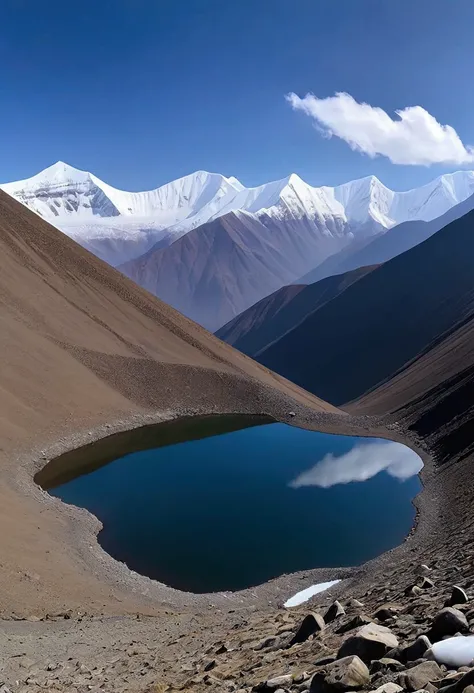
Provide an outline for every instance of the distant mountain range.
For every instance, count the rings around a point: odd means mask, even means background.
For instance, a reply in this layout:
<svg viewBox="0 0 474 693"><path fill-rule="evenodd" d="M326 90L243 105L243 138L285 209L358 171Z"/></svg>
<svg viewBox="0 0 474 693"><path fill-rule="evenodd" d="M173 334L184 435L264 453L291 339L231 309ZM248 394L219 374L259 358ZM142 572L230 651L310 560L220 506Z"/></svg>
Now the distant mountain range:
<svg viewBox="0 0 474 693"><path fill-rule="evenodd" d="M115 189L91 174L59 162L30 179L4 184L2 188L104 260L120 269L144 287L209 329L215 330L256 302L283 286L301 278L307 282L366 264L374 264L385 260L438 229L436 219L474 194L474 172L463 171L443 176L420 188L400 193L389 190L374 176L335 187L311 187L294 173L285 179L247 189L235 178L200 171L147 192L126 192ZM399 236L400 224L414 224L414 233L408 228ZM381 251L373 244L386 238Z"/></svg>
<svg viewBox="0 0 474 693"><path fill-rule="evenodd" d="M364 266L383 263L419 244L450 223L474 209L474 196L471 196L450 209L441 216L431 221L414 220L405 222L388 230L385 234L378 234L375 238L364 239L360 242L352 244L341 252L330 257L314 269L299 279L300 282L305 284L314 282L334 274L340 274Z"/></svg>
<svg viewBox="0 0 474 693"><path fill-rule="evenodd" d="M321 304L315 301L313 311L306 306L307 316L258 353L257 360L271 369L334 404L341 405L371 390L434 347L450 333L469 323L474 324L474 210L434 234L429 239L358 278L341 291L336 291L331 299ZM331 280L324 279L311 287L316 297L320 286ZM252 337L252 329L246 334L240 333L239 340L249 342ZM229 334L236 345L231 323L220 332ZM443 358L448 361L455 356L447 351ZM340 283L349 283L346 275L338 278ZM261 335L265 326L258 325ZM242 325L246 314L239 319ZM300 292L294 301L304 293ZM462 357L456 371L462 363Z"/></svg>
<svg viewBox="0 0 474 693"><path fill-rule="evenodd" d="M256 303L217 331L215 335L246 354L258 360L258 354L275 342L323 305L334 298L356 281L375 269L377 265L357 269L343 274L333 276L309 285L299 284L285 286Z"/></svg>

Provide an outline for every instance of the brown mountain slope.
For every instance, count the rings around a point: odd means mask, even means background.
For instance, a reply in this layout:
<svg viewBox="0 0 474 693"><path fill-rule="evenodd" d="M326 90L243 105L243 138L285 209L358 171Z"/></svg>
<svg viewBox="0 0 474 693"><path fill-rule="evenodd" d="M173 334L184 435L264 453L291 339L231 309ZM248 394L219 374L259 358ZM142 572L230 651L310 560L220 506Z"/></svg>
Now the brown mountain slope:
<svg viewBox="0 0 474 693"><path fill-rule="evenodd" d="M249 356L255 356L298 324L314 311L343 291L356 281L376 267L375 266L362 268L340 275L330 277L308 286L300 285L289 285L275 292L248 309L221 328L216 332L217 336Z"/></svg>
<svg viewBox="0 0 474 693"><path fill-rule="evenodd" d="M210 330L215 331L257 301L296 279L319 262L351 241L352 237L336 226L329 230L326 226L307 219L284 219L278 223L270 217L257 218L253 215L242 212L232 212L192 230L166 248L154 248L146 254L119 267L125 274L157 296Z"/></svg>
<svg viewBox="0 0 474 693"><path fill-rule="evenodd" d="M258 356L261 362L329 401L342 403L356 398L394 373L443 334L474 314L474 211L453 222L423 243L388 262L355 283L348 289L318 310Z"/></svg>
<svg viewBox="0 0 474 693"><path fill-rule="evenodd" d="M30 479L34 471L42 466L43 451L54 445L58 451L83 441L98 427L128 421L141 421L144 415L221 411L266 413L285 416L289 410L306 404L318 412L335 410L251 361L147 293L4 193L0 193L0 521L2 528L0 574L3 586L0 598L0 611L26 610L46 604L88 604L91 611L116 602L116 588L96 576L90 565L76 551L76 525L52 504L46 504ZM93 540L86 535L81 541L85 552Z"/></svg>

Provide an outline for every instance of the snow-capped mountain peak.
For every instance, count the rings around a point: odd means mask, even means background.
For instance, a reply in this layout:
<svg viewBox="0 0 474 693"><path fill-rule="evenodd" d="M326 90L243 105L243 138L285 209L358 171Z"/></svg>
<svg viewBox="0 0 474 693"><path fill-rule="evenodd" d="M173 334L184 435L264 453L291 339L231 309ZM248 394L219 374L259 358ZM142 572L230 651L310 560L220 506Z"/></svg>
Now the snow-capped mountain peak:
<svg viewBox="0 0 474 693"><path fill-rule="evenodd" d="M431 221L474 193L474 171L462 171L444 175L422 187L404 192L393 192L373 175L334 187L312 187L297 174L248 189L236 178L201 170L151 190L140 192L123 191L104 182L93 174L59 161L32 177L0 186L7 192L111 263L118 264L147 251L156 243L165 244L210 220L231 212L241 211L253 215L258 219L269 218L281 223L316 223L332 229L328 233L356 235L378 233L402 222L416 219Z"/></svg>
<svg viewBox="0 0 474 693"><path fill-rule="evenodd" d="M55 189L73 184L83 184L91 181L91 174L71 166L61 161L60 160L32 177L27 179L5 184L1 187L7 192L13 194L22 191Z"/></svg>
<svg viewBox="0 0 474 693"><path fill-rule="evenodd" d="M239 191L244 189L245 186L235 177L231 176L226 179L233 187L234 187Z"/></svg>
<svg viewBox="0 0 474 693"><path fill-rule="evenodd" d="M34 176L28 179L2 185L2 189L15 197L42 216L49 219L53 219L57 217L114 217L119 215L119 211L106 196L94 176L88 172L77 169L61 161L59 161Z"/></svg>

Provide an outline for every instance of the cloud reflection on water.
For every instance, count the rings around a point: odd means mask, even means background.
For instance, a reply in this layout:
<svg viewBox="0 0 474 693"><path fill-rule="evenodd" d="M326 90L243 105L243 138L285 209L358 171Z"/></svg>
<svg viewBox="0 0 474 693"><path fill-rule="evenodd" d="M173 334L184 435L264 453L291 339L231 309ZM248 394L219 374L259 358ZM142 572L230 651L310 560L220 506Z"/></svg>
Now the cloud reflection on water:
<svg viewBox="0 0 474 693"><path fill-rule="evenodd" d="M348 452L340 456L335 456L331 453L325 455L323 459L311 468L301 473L289 483L289 487L296 488L308 486L316 486L324 488L328 488L337 484L365 481L383 471L400 480L405 480L419 472L423 465L421 458L412 450L404 445L390 441L378 441L373 443L367 442L358 444Z"/></svg>

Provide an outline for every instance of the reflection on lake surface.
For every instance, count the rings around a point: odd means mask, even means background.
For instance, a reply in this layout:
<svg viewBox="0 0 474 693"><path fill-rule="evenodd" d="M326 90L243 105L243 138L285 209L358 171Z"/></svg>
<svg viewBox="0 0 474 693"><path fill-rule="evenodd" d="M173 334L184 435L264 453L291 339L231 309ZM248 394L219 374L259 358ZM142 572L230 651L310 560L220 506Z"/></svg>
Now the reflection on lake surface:
<svg viewBox="0 0 474 693"><path fill-rule="evenodd" d="M412 499L421 489L417 474L423 464L417 454L401 444L383 440L324 434L275 423L231 430L251 422L243 420L230 426L231 432L223 433L222 417L194 422L193 440L181 441L179 422L174 423L173 435L160 439L160 427L156 427L154 448L120 456L116 450L112 463L102 454L102 466L49 490L66 502L87 508L105 524L98 537L103 549L132 569L178 589L199 592L244 589L283 574L318 567L357 565L399 544L410 531L415 515ZM94 446L90 446L89 457L94 458ZM205 428L204 437L198 434L200 426ZM172 443L162 448L164 438ZM95 467L90 460L86 469Z"/></svg>

